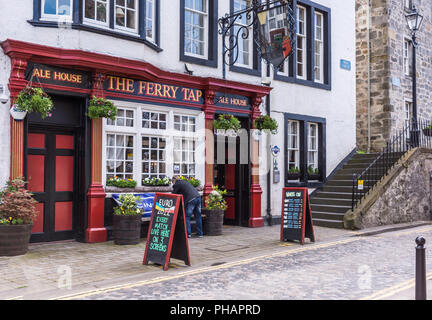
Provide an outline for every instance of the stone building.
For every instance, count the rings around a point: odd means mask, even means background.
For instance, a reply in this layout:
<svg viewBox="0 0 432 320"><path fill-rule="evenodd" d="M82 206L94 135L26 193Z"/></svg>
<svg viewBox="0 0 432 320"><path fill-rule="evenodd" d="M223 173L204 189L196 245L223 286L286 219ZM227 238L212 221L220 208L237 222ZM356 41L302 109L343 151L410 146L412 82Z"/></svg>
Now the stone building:
<svg viewBox="0 0 432 320"><path fill-rule="evenodd" d="M380 151L388 140L399 130L409 123L412 116L412 48L411 33L407 25L405 17L415 6L424 17L420 30L416 33L418 46L416 48L417 109L418 119L431 119L432 111L431 107L432 81L432 32L431 28L432 2L423 0L356 0L356 43L357 113L357 146L359 150L372 151Z"/></svg>

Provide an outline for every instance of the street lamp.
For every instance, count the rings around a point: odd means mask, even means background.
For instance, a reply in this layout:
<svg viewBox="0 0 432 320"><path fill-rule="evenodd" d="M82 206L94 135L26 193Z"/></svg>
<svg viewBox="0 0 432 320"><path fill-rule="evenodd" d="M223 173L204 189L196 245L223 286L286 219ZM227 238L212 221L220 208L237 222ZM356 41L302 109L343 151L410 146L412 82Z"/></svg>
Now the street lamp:
<svg viewBox="0 0 432 320"><path fill-rule="evenodd" d="M417 108L416 85L416 48L418 44L416 41L416 32L420 29L423 19L423 17L415 7L413 7L412 11L405 15L408 27L411 31L412 43L412 73L413 71L412 80L413 101L412 122L412 128L415 133L415 141L413 141L416 147L418 146L417 123Z"/></svg>

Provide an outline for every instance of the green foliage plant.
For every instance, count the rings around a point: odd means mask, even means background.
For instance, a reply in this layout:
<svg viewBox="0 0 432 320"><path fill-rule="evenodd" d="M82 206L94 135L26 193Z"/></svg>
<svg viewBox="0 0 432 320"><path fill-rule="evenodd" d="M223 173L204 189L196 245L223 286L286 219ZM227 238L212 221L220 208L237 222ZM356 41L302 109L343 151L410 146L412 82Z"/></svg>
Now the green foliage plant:
<svg viewBox="0 0 432 320"><path fill-rule="evenodd" d="M43 119L51 115L53 107L53 103L50 97L40 88L27 87L21 91L15 101L15 103L20 111L25 111L29 113L35 112L40 114Z"/></svg>

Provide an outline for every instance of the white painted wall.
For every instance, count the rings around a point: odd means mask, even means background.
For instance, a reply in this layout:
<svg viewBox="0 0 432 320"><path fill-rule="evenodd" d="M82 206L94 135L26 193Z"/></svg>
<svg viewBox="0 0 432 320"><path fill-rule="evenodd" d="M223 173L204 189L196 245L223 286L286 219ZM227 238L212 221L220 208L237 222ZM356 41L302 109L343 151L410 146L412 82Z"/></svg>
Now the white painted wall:
<svg viewBox="0 0 432 320"><path fill-rule="evenodd" d="M327 173L329 174L334 168L355 146L355 0L316 0L315 2L331 8L331 25L332 87L331 91L272 80L271 100L272 116L278 120L280 129L278 134L272 138L271 144L284 148L284 133L283 112L302 114L326 118L327 154ZM50 28L34 27L26 21L33 19L33 8L31 0L0 0L0 20L2 24L0 31L0 42L9 39L19 40L63 48L83 50L148 62L164 70L180 73L184 73L184 62L179 61L179 16L180 10L178 1L161 0L161 37L160 45L164 51L158 53L143 44L89 32L62 28ZM0 185L3 185L8 176L10 163L9 105L0 105L0 133L2 138L0 142ZM283 184L284 161L282 153L278 158L281 180L279 184L272 184L272 210L274 215L280 215L280 201ZM204 77L222 77L221 55L218 56L218 69L194 65L194 75ZM0 51L0 83L7 83L10 70L9 58ZM230 72L227 67L227 79L261 85L261 78ZM220 0L219 5L219 17L229 12L229 0ZM261 185L263 189L262 206L264 216L266 205L266 178L264 174L261 178ZM340 58L351 61L351 71L342 70L339 66ZM221 37L219 37L219 52L221 49Z"/></svg>

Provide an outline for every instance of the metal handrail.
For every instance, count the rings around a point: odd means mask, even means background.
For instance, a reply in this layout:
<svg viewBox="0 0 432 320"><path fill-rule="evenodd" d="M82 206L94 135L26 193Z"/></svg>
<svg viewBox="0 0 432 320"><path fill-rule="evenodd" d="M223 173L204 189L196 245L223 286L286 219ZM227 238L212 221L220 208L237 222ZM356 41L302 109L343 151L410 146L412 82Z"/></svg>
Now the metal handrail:
<svg viewBox="0 0 432 320"><path fill-rule="evenodd" d="M410 150L417 147L430 148L432 147L432 121L421 119L416 123L412 124L410 123L401 130L390 140L386 142L386 146L382 150L367 168L363 170L360 174L353 173L352 196L352 210L361 203L362 199L388 174L390 169ZM359 181L364 181L360 185Z"/></svg>

